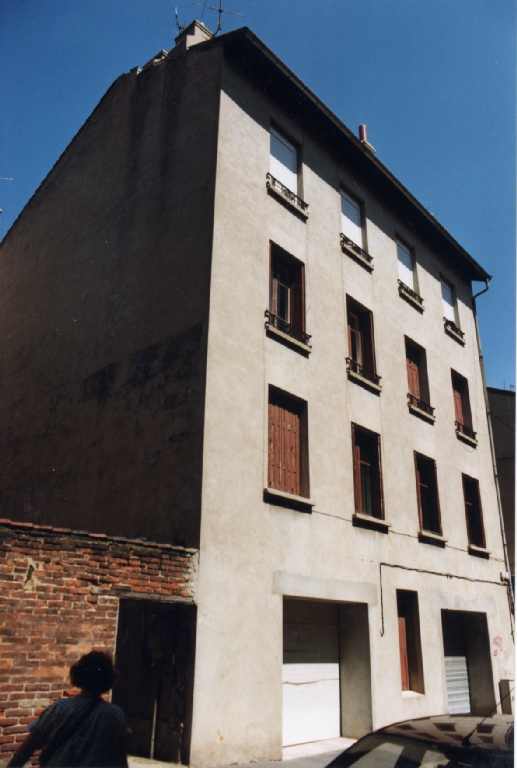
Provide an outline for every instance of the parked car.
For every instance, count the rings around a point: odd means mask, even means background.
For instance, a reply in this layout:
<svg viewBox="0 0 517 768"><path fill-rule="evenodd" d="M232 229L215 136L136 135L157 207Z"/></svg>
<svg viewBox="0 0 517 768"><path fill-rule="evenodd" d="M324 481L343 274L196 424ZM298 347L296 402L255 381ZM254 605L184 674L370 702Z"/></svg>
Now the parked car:
<svg viewBox="0 0 517 768"><path fill-rule="evenodd" d="M332 761L326 768L407 768L457 768L513 768L514 762L513 715L495 715L484 719L480 717L455 715L429 717L397 723L380 729L362 738Z"/></svg>

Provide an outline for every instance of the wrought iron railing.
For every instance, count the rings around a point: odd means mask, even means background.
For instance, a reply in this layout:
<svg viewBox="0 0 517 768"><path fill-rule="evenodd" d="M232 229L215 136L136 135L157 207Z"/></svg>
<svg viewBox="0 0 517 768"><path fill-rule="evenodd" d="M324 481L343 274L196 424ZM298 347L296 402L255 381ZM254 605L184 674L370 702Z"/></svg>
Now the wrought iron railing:
<svg viewBox="0 0 517 768"><path fill-rule="evenodd" d="M351 251L357 256L371 266L374 258L363 249L355 243L348 237L342 233L340 235L340 240L342 248L345 248Z"/></svg>
<svg viewBox="0 0 517 768"><path fill-rule="evenodd" d="M449 319L444 317L444 326L446 331L449 331L456 336L463 340L465 335L457 325L453 321Z"/></svg>
<svg viewBox="0 0 517 768"><path fill-rule="evenodd" d="M416 303L423 308L423 299L412 289L404 283L399 278L398 282L399 288L399 292L408 296Z"/></svg>
<svg viewBox="0 0 517 768"><path fill-rule="evenodd" d="M311 335L306 333L298 327L292 325L283 319L275 315L268 310L265 311L266 323L266 327L272 327L292 338L308 346Z"/></svg>
<svg viewBox="0 0 517 768"><path fill-rule="evenodd" d="M414 395L410 393L407 394L408 399L408 404L426 413L430 416L434 416L434 408L424 401L418 398Z"/></svg>
<svg viewBox="0 0 517 768"><path fill-rule="evenodd" d="M476 440L477 433L467 426L459 421L455 421L456 432L460 433L460 434L464 435L472 440Z"/></svg>
<svg viewBox="0 0 517 768"><path fill-rule="evenodd" d="M373 372L359 364L359 363L351 358L346 358L347 368L347 372L351 372L365 379L378 386L380 383L381 377L374 372Z"/></svg>
<svg viewBox="0 0 517 768"><path fill-rule="evenodd" d="M266 177L266 187L274 190L291 202L304 213L308 214L308 203L304 202L301 198L289 189L271 174L267 172Z"/></svg>

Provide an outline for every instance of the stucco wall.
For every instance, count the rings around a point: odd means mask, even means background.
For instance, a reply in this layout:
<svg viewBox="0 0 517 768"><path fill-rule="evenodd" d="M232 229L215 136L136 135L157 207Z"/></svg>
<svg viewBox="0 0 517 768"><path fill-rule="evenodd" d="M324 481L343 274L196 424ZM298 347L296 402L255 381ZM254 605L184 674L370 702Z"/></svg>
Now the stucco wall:
<svg viewBox="0 0 517 768"><path fill-rule="evenodd" d="M78 527L115 534L151 536L157 540L198 546L206 336L218 112L219 50L197 57L195 52L119 77L5 237L0 258L0 328L5 342L0 367L0 419L1 447L0 506L4 517Z"/></svg>
<svg viewBox="0 0 517 768"><path fill-rule="evenodd" d="M303 597L369 603L374 728L401 718L447 711L440 610L448 608L486 612L491 636L501 638L502 649L494 658L494 680L512 676L512 651L506 590L499 577L504 565L469 285L421 240L417 233L347 171L346 162L325 151L306 127L228 66L224 71L220 121L208 354L198 623L192 761L195 766L281 758L282 594ZM310 515L263 503L267 474L267 396L271 384L308 402L310 493L316 505ZM308 358L265 336L263 311L268 307L269 241L275 242L305 264L307 321L313 351ZM391 526L387 534L353 526L352 421L381 434L386 517ZM303 146L303 182L299 193L310 206L306 222L266 193L265 177L269 167L269 128L271 118ZM345 359L348 355L345 304L347 293L373 311L378 374L383 377L380 397L347 380ZM401 694L395 589L418 590L426 694ZM445 548L420 542L413 451L436 458ZM365 202L369 253L375 258L373 275L340 251L340 182ZM434 426L408 413L404 334L426 348L432 405L437 409ZM468 555L461 472L480 479L489 560ZM426 309L422 315L398 295L395 233L415 247L419 288ZM468 378L477 449L459 441L455 433L451 367ZM464 348L444 333L440 273L456 285L460 323L467 341ZM404 566L397 570L379 564Z"/></svg>

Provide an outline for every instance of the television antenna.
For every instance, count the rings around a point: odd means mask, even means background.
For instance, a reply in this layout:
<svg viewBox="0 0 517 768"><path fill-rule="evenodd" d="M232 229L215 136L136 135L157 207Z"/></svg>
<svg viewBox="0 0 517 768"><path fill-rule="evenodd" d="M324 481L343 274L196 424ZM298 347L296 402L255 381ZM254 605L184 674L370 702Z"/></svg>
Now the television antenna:
<svg viewBox="0 0 517 768"><path fill-rule="evenodd" d="M205 10L212 10L218 12L218 23L217 28L214 34L215 37L222 29L222 14L225 13L232 15L238 16L244 18L244 14L239 13L228 10L223 8L223 0L219 0L219 7L208 6L205 1L203 4L194 2L193 5L203 8L203 14Z"/></svg>
<svg viewBox="0 0 517 768"><path fill-rule="evenodd" d="M184 25L180 24L178 14L178 10L176 5L175 10L175 18L176 24L178 31L178 33L180 33L187 27Z"/></svg>

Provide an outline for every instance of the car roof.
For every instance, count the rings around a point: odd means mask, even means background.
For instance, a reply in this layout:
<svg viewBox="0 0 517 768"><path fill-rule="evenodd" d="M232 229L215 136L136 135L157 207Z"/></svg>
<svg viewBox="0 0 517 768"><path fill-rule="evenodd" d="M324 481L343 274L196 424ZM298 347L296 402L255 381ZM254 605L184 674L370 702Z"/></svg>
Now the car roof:
<svg viewBox="0 0 517 768"><path fill-rule="evenodd" d="M453 746L462 747L462 740L471 733L469 741L471 746L484 751L500 750L508 752L513 751L513 715L494 715L487 718L477 717L470 715L443 715L410 720L398 723L379 729L379 733L402 736L433 743Z"/></svg>

